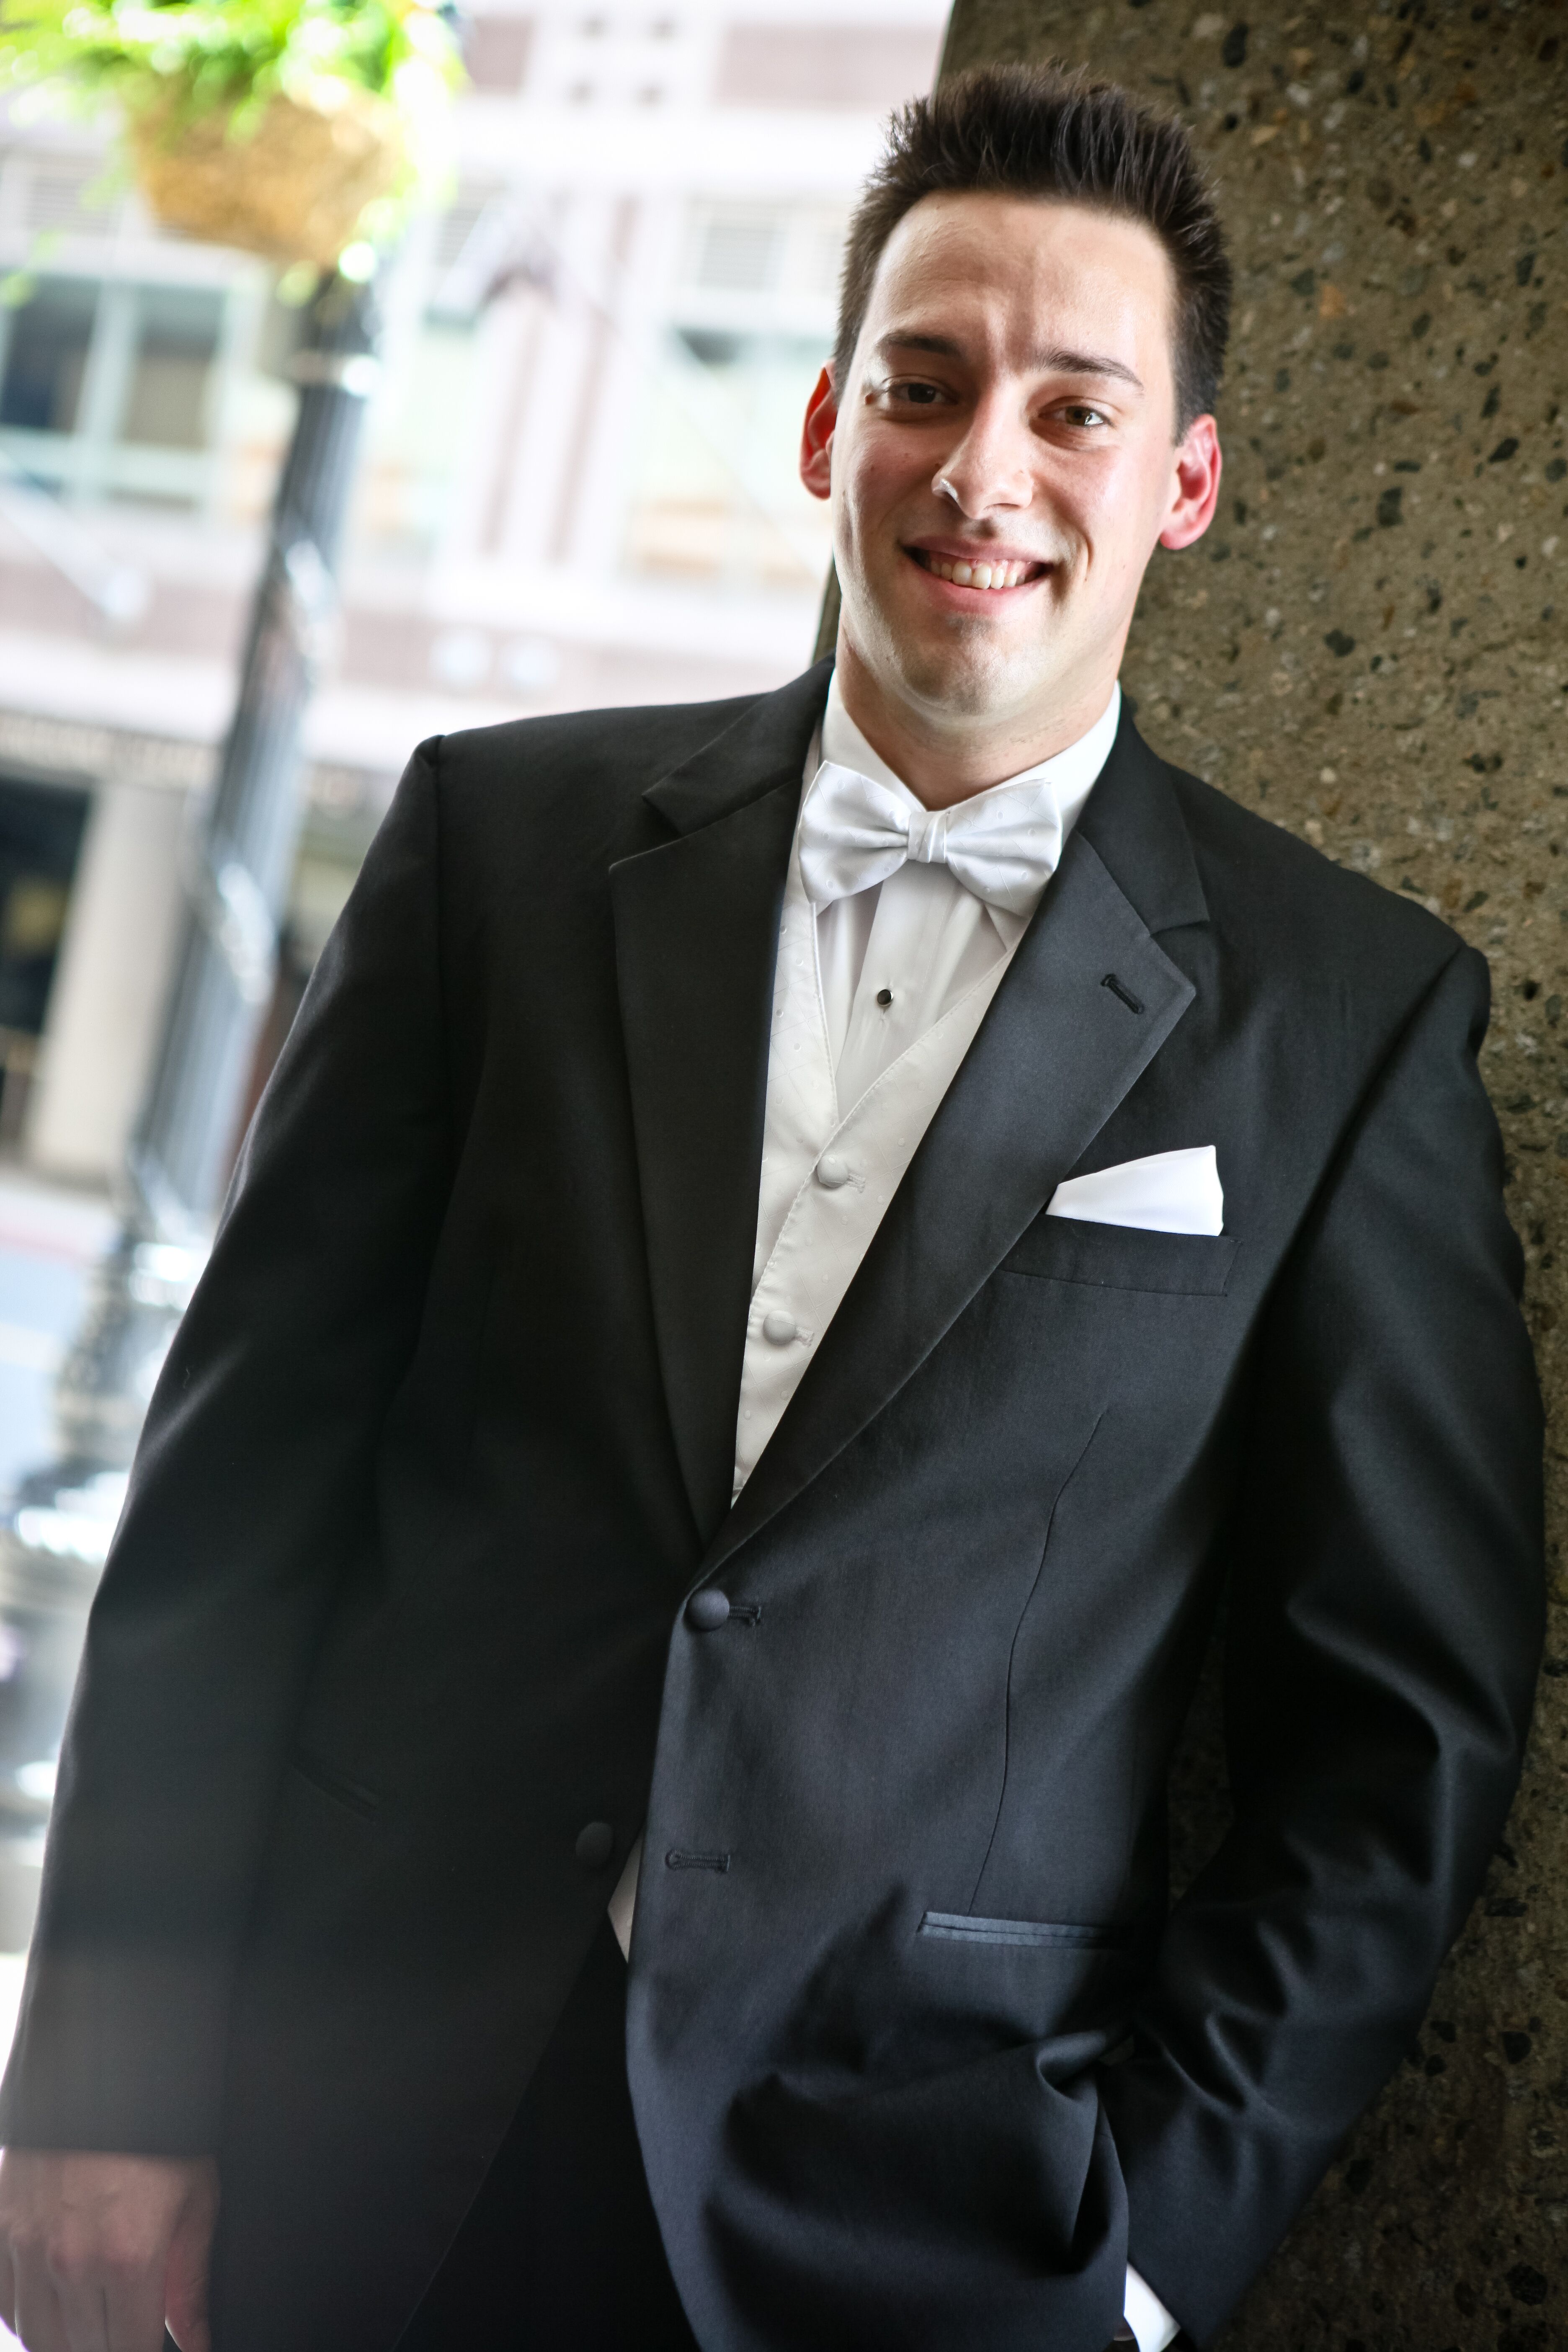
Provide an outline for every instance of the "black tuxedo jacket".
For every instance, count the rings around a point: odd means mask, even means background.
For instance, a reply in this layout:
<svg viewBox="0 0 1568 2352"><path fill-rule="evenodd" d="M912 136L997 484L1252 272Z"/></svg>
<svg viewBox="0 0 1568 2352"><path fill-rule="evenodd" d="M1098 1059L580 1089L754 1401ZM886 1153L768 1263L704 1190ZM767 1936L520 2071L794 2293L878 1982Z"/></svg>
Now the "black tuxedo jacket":
<svg viewBox="0 0 1568 2352"><path fill-rule="evenodd" d="M1101 2352L1130 2257L1197 2338L1217 2326L1405 2045L1479 1879L1516 1780L1541 1629L1540 1420L1495 1128L1477 1072L1487 970L1448 930L1159 761L1129 719L984 1024L770 1447L733 1509L730 1473L754 1233L775 938L805 754L826 685L823 668L756 700L546 719L428 743L416 755L265 1096L207 1272L165 1367L95 1613L64 1760L35 1952L0 2126L12 2142L221 2155L217 2352L384 2352L457 2227L579 1968L634 1836L649 1824L629 1984L628 2063L650 2185L692 2326L710 2352ZM1235 1827L1167 1917L1163 1780L1224 1587ZM1212 1142L1226 1194L1224 1235L1189 1238L1044 1217L1068 1174ZM742 1606L703 1633L682 1603L706 1580Z"/></svg>

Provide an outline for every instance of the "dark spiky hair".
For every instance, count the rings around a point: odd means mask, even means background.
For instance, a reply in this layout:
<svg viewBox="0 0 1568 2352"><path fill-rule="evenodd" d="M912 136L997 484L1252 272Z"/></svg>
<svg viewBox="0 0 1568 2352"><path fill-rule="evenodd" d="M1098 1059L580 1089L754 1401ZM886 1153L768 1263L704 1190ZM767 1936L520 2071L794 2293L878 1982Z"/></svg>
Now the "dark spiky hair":
<svg viewBox="0 0 1568 2352"><path fill-rule="evenodd" d="M1228 331L1232 274L1219 218L1184 126L1148 110L1115 84L1096 83L1054 64L995 66L958 74L892 117L888 151L868 183L853 215L845 250L834 378L844 385L868 304L878 263L899 221L927 195L971 193L1053 198L1142 222L1159 238L1170 260L1174 285L1173 359L1177 436L1216 399Z"/></svg>

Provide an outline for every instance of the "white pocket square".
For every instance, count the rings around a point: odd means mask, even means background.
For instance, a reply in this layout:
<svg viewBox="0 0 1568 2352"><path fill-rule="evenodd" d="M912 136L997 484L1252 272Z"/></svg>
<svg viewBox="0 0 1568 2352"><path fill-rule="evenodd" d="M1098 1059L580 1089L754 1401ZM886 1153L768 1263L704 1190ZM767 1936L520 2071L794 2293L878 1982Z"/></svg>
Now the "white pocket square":
<svg viewBox="0 0 1568 2352"><path fill-rule="evenodd" d="M1148 1156L1064 1181L1056 1190L1047 1206L1047 1215L1182 1234L1218 1236L1223 1229L1224 1196L1218 1175L1216 1149L1211 1145Z"/></svg>

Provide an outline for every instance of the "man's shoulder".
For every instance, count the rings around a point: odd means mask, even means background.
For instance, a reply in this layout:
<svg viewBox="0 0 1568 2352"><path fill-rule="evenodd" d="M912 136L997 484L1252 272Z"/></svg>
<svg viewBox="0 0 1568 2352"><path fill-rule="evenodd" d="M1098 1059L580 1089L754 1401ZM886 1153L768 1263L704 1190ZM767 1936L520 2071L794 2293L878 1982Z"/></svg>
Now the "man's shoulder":
<svg viewBox="0 0 1568 2352"><path fill-rule="evenodd" d="M1178 796L1212 917L1231 938L1249 941L1276 962L1321 963L1347 977L1357 971L1415 980L1437 971L1465 946L1459 935L1418 900L1388 888L1352 866L1342 865L1275 820L1247 809L1204 780L1165 762L1165 772Z"/></svg>
<svg viewBox="0 0 1568 2352"><path fill-rule="evenodd" d="M705 702L616 706L534 716L440 736L420 747L421 754L439 771L443 784L458 789L488 791L544 783L550 778L578 781L600 772L619 793L640 792L713 740L763 698L754 694Z"/></svg>

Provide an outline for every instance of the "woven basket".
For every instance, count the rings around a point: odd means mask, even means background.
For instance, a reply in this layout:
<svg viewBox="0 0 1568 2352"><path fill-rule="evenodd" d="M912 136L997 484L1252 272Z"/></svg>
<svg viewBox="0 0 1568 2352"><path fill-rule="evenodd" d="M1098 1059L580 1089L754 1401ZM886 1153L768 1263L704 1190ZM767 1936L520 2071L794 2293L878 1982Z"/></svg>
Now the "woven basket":
<svg viewBox="0 0 1568 2352"><path fill-rule="evenodd" d="M331 110L275 96L252 129L234 135L227 114L209 114L181 121L169 110L137 113L128 127L137 178L149 205L162 224L194 237L248 250L279 262L309 262L331 269L357 233L367 206L394 191L405 171L407 152L402 121L391 104L346 81L334 85Z"/></svg>

